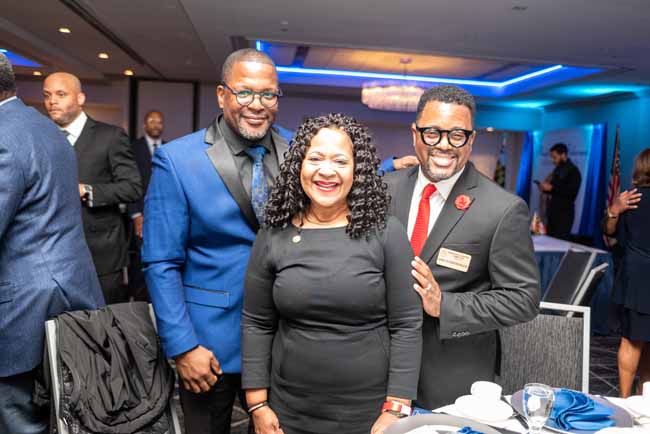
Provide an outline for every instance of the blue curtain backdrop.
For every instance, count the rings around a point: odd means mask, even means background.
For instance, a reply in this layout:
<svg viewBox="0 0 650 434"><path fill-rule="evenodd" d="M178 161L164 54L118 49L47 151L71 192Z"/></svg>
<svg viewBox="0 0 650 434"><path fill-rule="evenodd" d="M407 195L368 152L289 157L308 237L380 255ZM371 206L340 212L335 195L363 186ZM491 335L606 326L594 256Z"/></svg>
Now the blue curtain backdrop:
<svg viewBox="0 0 650 434"><path fill-rule="evenodd" d="M579 230L580 235L592 237L596 246L604 246L600 224L604 213L606 198L606 175L607 171L606 162L606 151L607 123L593 124L593 130L589 157L587 175L583 176L583 180L585 191L582 215Z"/></svg>
<svg viewBox="0 0 650 434"><path fill-rule="evenodd" d="M533 140L534 142L533 132L526 132L525 138L522 150L516 190L517 195L523 198L530 207L530 200L531 180L533 164Z"/></svg>

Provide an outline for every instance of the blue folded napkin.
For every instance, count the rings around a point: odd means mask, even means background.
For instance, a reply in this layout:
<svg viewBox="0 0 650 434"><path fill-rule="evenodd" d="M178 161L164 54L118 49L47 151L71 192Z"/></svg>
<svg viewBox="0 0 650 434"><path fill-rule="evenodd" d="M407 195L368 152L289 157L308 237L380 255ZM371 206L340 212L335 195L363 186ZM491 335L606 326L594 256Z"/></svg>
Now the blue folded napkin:
<svg viewBox="0 0 650 434"><path fill-rule="evenodd" d="M598 403L583 393L565 389L560 389L555 391L555 402L550 417L558 427L565 431L572 430L578 430L595 431L616 425L614 421L608 417L613 414L613 409Z"/></svg>
<svg viewBox="0 0 650 434"><path fill-rule="evenodd" d="M434 413L430 410L425 409L417 407L413 407L411 416L412 415L425 414L431 414Z"/></svg>
<svg viewBox="0 0 650 434"><path fill-rule="evenodd" d="M458 434L483 434L482 432L473 430L471 427L466 426L457 431Z"/></svg>

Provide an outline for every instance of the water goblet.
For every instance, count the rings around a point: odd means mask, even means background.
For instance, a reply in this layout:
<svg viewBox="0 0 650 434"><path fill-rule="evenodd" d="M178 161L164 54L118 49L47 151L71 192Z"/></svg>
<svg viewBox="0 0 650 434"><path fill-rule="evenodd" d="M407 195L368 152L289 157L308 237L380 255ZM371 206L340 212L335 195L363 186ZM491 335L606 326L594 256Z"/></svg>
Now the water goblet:
<svg viewBox="0 0 650 434"><path fill-rule="evenodd" d="M523 392L523 406L524 414L528 423L530 434L539 434L551 413L555 397L553 389L547 385L536 383L530 383L525 385Z"/></svg>

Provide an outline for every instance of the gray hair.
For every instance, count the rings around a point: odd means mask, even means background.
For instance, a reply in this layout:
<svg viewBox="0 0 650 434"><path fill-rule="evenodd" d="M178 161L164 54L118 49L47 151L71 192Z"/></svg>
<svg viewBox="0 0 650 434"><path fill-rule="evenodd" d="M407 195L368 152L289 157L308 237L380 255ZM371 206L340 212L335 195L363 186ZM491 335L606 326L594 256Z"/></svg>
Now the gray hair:
<svg viewBox="0 0 650 434"><path fill-rule="evenodd" d="M248 61L269 64L275 68L276 66L272 59L266 53L250 48L246 48L235 51L228 56L224 62L221 72L221 82L226 82L230 77L230 75L235 64Z"/></svg>
<svg viewBox="0 0 650 434"><path fill-rule="evenodd" d="M16 87L15 78L12 66L9 60L6 55L0 52L0 92L16 92Z"/></svg>
<svg viewBox="0 0 650 434"><path fill-rule="evenodd" d="M473 122L476 111L476 103L474 97L468 92L460 87L449 85L442 85L430 88L423 93L419 101L417 108L416 122L420 117L428 102L435 101L444 103L461 105L467 107L470 111Z"/></svg>

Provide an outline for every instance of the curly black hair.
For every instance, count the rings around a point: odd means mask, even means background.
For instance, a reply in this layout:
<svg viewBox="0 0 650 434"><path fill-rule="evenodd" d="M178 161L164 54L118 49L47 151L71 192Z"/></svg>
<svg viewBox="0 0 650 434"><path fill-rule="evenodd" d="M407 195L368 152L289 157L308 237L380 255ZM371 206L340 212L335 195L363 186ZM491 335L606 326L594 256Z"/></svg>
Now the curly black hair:
<svg viewBox="0 0 650 434"><path fill-rule="evenodd" d="M287 153L275 185L270 193L266 208L266 224L270 227L287 227L295 216L304 216L309 208L310 200L303 190L300 179L301 170L304 158L314 136L323 128L332 128L341 130L347 134L353 144L354 166L353 184L346 200L350 210L346 232L352 238L360 238L368 235L373 228L381 229L385 228L389 201L386 184L382 181L378 172L379 160L367 129L353 118L339 113L332 113L305 119L298 129Z"/></svg>

